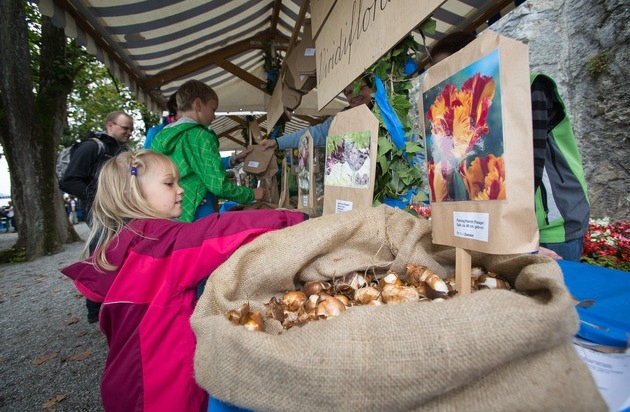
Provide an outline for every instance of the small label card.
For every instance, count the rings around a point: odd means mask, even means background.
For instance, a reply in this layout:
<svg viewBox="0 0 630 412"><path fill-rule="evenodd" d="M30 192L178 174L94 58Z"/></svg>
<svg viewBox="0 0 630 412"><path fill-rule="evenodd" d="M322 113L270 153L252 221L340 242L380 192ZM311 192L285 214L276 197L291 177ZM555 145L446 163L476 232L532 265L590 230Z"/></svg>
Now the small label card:
<svg viewBox="0 0 630 412"><path fill-rule="evenodd" d="M459 212L453 212L454 226L454 236L472 239L486 242L488 241L489 225L489 213Z"/></svg>
<svg viewBox="0 0 630 412"><path fill-rule="evenodd" d="M353 206L353 203L349 201L340 200L336 200L336 204L335 213L345 212L348 211L352 210Z"/></svg>

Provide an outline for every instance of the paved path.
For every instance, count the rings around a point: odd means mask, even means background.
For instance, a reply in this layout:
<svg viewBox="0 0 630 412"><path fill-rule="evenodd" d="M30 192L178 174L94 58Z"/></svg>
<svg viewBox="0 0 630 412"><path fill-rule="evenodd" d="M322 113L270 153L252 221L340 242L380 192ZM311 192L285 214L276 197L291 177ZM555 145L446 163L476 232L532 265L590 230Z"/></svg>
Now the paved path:
<svg viewBox="0 0 630 412"><path fill-rule="evenodd" d="M82 241L65 246L64 252L26 263L0 265L0 412L51 411L82 411L98 412L103 410L100 395L100 380L107 353L106 339L101 333L97 324L88 324L86 320L85 300L74 287L73 283L60 273L59 269L78 260L83 246ZM0 250L12 246L18 234L0 231ZM74 226L82 238L86 238L89 230L84 222Z"/></svg>

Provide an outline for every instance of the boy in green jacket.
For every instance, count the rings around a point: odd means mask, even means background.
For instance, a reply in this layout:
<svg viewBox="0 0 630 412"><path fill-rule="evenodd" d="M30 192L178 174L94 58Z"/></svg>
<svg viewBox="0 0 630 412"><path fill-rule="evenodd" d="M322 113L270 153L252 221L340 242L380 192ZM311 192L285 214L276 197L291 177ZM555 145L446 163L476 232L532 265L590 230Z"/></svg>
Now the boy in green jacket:
<svg viewBox="0 0 630 412"><path fill-rule="evenodd" d="M214 120L219 101L217 95L212 88L197 80L190 80L180 86L176 93L177 105L181 118L160 131L151 144L151 149L169 156L178 166L181 176L180 185L184 191L180 221L191 222L216 211L215 205L219 198L244 203L264 199L264 188L252 189L248 187L235 185L226 175L226 167L232 167L241 162L249 151L245 151L236 156L224 159L220 157L218 136L208 127Z"/></svg>

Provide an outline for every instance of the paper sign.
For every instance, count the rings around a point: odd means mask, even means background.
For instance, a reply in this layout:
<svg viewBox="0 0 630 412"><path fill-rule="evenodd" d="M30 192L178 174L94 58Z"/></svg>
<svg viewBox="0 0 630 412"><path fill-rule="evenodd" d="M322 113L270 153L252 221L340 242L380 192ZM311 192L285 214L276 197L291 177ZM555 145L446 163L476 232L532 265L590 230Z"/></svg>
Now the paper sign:
<svg viewBox="0 0 630 412"><path fill-rule="evenodd" d="M277 81L268 106L267 109L267 135L271 135L274 126L284 113L284 106L282 100L283 85L282 81Z"/></svg>
<svg viewBox="0 0 630 412"><path fill-rule="evenodd" d="M611 411L623 411L630 407L630 353L603 353L590 349L584 347L574 341L574 346L578 354L582 360L587 365L602 396L608 405Z"/></svg>
<svg viewBox="0 0 630 412"><path fill-rule="evenodd" d="M487 213L476 213L454 212L453 215L454 236L478 240L484 242L488 242L489 214Z"/></svg>
<svg viewBox="0 0 630 412"><path fill-rule="evenodd" d="M330 13L337 0L311 0L310 5L311 10L312 30L313 40L318 36L319 32Z"/></svg>
<svg viewBox="0 0 630 412"><path fill-rule="evenodd" d="M345 206L340 201L348 202L355 209L367 208L372 206L376 171L376 164L379 121L365 104L357 107L338 113L331 124L326 141L326 155L324 173L324 203L323 214L337 213L344 210Z"/></svg>
<svg viewBox="0 0 630 412"><path fill-rule="evenodd" d="M537 250L539 234L534 209L533 154L531 99L527 45L487 30L463 49L429 68L424 77L418 103L423 132L425 136L427 179L430 187L433 243L493 254L529 253Z"/></svg>
<svg viewBox="0 0 630 412"><path fill-rule="evenodd" d="M352 209L353 203L349 201L340 200L336 200L335 214L336 213L351 211Z"/></svg>
<svg viewBox="0 0 630 412"><path fill-rule="evenodd" d="M358 77L371 65L429 16L442 4L445 0L418 0L378 1L349 0L345 1L337 1L315 40L317 72L318 107L320 111L347 86Z"/></svg>
<svg viewBox="0 0 630 412"><path fill-rule="evenodd" d="M251 161L247 163L247 166L251 168L258 168L258 167L260 163L257 161Z"/></svg>

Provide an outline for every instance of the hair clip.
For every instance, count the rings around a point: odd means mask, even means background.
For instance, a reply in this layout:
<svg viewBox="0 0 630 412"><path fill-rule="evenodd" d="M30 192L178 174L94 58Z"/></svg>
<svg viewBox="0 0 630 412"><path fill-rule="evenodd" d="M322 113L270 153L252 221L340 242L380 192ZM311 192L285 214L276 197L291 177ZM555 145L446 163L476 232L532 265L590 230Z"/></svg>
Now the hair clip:
<svg viewBox="0 0 630 412"><path fill-rule="evenodd" d="M131 170L130 172L132 176L136 176L137 174L137 168L135 166L131 166Z"/></svg>

